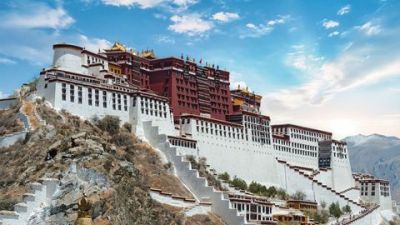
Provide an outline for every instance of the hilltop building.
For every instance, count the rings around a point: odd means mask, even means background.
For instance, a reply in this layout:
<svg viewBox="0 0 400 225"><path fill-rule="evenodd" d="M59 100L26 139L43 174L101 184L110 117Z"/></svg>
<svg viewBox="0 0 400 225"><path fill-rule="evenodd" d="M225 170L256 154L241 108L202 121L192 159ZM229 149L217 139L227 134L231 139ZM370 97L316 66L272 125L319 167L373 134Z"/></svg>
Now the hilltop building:
<svg viewBox="0 0 400 225"><path fill-rule="evenodd" d="M190 155L207 158L207 163L219 173L227 172L232 176L237 176L248 182L256 181L267 186L276 186L284 189L290 194L300 191L305 192L307 201L319 203L323 201L327 203L338 202L341 207L349 205L355 214L365 212L364 207L361 203L372 202L381 206L379 210L390 210L391 197L388 182L375 179L371 180L352 175L346 144L332 139L332 133L320 130L292 124L271 125L271 118L260 112L261 96L240 87L231 91L230 87L229 72L201 62L196 63L193 59L172 57L158 58L152 50L138 52L126 49L122 44L116 43L111 48L99 53L93 53L82 47L69 44L57 44L53 46L54 56L52 65L41 72L36 94L46 99L55 109L63 109L87 119L109 115L118 116L123 123L131 123L136 136L153 143L158 143L160 135L168 140L168 146L175 148L178 155ZM232 197L232 205L250 221L254 219L270 223L274 218L271 214L269 203L240 198ZM305 223L304 214L288 213L288 219L296 219ZM376 191L374 199L371 191L374 185ZM254 211L251 207L256 204L261 206ZM379 217L369 218L370 221L378 221ZM371 211L374 217L380 211Z"/></svg>

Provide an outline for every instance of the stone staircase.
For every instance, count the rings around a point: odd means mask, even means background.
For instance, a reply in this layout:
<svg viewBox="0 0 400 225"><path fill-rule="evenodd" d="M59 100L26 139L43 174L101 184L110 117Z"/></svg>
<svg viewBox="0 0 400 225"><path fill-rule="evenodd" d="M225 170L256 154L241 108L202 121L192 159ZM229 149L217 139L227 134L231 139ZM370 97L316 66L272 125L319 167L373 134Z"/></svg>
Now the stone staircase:
<svg viewBox="0 0 400 225"><path fill-rule="evenodd" d="M332 225L360 225L371 224L371 222L375 219L369 218L367 217L372 216L372 214L377 212L377 211L380 206L378 205L377 205L372 208L363 210L360 214L356 215L347 216L347 217L342 219L337 222L332 223Z"/></svg>
<svg viewBox="0 0 400 225"><path fill-rule="evenodd" d="M0 211L0 225L24 225L28 224L29 219L37 212L41 211L46 207L50 206L53 196L58 189L59 180L51 178L44 178L39 180L39 182L30 183L31 193L27 193L23 194L23 202L19 203L14 206L14 211Z"/></svg>
<svg viewBox="0 0 400 225"><path fill-rule="evenodd" d="M151 121L145 121L143 125L145 136L148 142L155 148L161 151L174 166L176 175L189 189L197 200L200 202L206 199L211 203L211 211L220 217L226 224L233 225L252 224L247 222L246 223L244 216L238 215L237 210L233 208L231 208L229 199L225 198L224 193L220 191L215 190L212 186L208 186L207 178L200 177L198 172L196 169L192 169L190 162L186 160L184 156L178 155L175 147L171 147L170 143L169 143L165 134L160 134L158 126L153 126Z"/></svg>
<svg viewBox="0 0 400 225"><path fill-rule="evenodd" d="M343 194L338 192L332 188L313 178L313 176L305 173L294 166L290 164L283 160L277 159L277 162L284 165L285 166L296 173L302 176L306 179L313 183L313 184L318 186L321 188L330 192L339 200L345 200L342 202L345 202L353 208L351 209L359 209L360 211L365 209L362 205L351 199L350 199Z"/></svg>

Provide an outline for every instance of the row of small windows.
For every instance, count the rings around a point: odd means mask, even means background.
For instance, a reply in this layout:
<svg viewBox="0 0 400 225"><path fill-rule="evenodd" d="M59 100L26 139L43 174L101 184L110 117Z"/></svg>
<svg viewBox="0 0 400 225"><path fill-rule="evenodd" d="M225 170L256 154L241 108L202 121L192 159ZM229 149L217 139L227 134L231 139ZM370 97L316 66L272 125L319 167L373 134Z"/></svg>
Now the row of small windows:
<svg viewBox="0 0 400 225"><path fill-rule="evenodd" d="M376 187L375 183L372 183L371 186L371 190L369 193L369 188L368 183L361 183L361 186L360 191L362 196L366 196L370 195L371 196L375 196L376 192ZM390 195L389 188L387 185L378 185L380 188L380 195L386 197L388 197ZM378 192L379 194L379 189Z"/></svg>
<svg viewBox="0 0 400 225"><path fill-rule="evenodd" d="M304 135L293 133L292 133L290 134L291 138L294 138L308 141L317 142L320 140L317 138Z"/></svg>
<svg viewBox="0 0 400 225"><path fill-rule="evenodd" d="M214 134L217 135L221 136L226 137L237 139L242 139L242 141L245 137L246 141L248 140L248 136L246 134L244 137L243 133L239 133L231 132L228 130L228 132L225 130L220 130L216 129L215 131L215 133L213 128L211 128L200 126L196 126L197 133L198 132L214 135ZM225 128L225 126L222 127Z"/></svg>
<svg viewBox="0 0 400 225"><path fill-rule="evenodd" d="M291 142L291 146L297 148L308 150L317 151L318 149L318 147L317 146L313 146L299 143L293 142Z"/></svg>
<svg viewBox="0 0 400 225"><path fill-rule="evenodd" d="M238 213L243 215L244 213L246 216L246 220L249 221L253 220L254 221L271 221L272 219L270 215L271 215L272 211L271 207L266 206L257 204L239 203L233 202L232 205L233 208L237 209Z"/></svg>
<svg viewBox="0 0 400 225"><path fill-rule="evenodd" d="M293 148L293 149L289 147L285 146L277 145L279 144L274 144L274 149L280 151L289 152L287 153L292 153L305 156L318 157L318 154L315 152L308 151L301 149Z"/></svg>
<svg viewBox="0 0 400 225"><path fill-rule="evenodd" d="M170 139L169 141L172 145L176 146L189 148L196 149L196 143L192 141L183 140L179 139Z"/></svg>
<svg viewBox="0 0 400 225"><path fill-rule="evenodd" d="M100 107L100 94L101 96L102 101L102 105L103 109L108 107L107 92L105 91L101 91L97 89L88 88L87 97L88 101L88 105L92 106L93 105L97 107ZM112 109L122 111L122 110L127 111L128 111L128 97L129 96L120 94L112 93L111 95L112 105ZM77 103L82 105L83 101L83 89L81 86L77 86ZM72 85L69 85L69 101L71 102L75 102L75 85L70 84ZM62 84L62 99L63 101L67 101L67 84L63 83Z"/></svg>
<svg viewBox="0 0 400 225"><path fill-rule="evenodd" d="M347 159L347 155L342 153L338 153L334 152L334 157L336 157L341 159L345 158L343 159Z"/></svg>
<svg viewBox="0 0 400 225"><path fill-rule="evenodd" d="M147 115L165 118L167 118L167 110L166 103L164 102L160 102L149 98L143 97L140 99L141 107L141 113ZM136 103L136 98L134 98L134 107Z"/></svg>
<svg viewBox="0 0 400 225"><path fill-rule="evenodd" d="M104 60L100 59L99 58L87 55L87 64L98 63L104 64Z"/></svg>

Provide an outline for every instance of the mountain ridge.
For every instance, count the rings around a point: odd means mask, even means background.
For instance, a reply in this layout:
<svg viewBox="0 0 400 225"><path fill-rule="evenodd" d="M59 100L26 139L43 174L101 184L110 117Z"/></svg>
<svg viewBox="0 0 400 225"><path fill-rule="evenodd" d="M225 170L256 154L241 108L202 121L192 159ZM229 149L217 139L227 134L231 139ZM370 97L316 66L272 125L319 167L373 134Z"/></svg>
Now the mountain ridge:
<svg viewBox="0 0 400 225"><path fill-rule="evenodd" d="M399 202L400 200L400 138L393 136L387 136L379 134L372 134L368 135L358 134L359 135L349 136L341 140L347 142L350 159L353 172L360 172L369 173L373 175L390 181L391 188L393 199Z"/></svg>

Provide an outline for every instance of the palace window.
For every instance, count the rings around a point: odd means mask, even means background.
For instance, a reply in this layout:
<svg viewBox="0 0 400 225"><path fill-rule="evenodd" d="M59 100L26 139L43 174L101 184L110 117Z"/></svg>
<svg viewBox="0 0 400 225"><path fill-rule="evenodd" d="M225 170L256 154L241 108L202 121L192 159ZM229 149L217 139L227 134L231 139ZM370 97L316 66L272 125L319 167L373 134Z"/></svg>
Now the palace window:
<svg viewBox="0 0 400 225"><path fill-rule="evenodd" d="M116 110L116 94L114 93L112 93L112 106L113 110Z"/></svg>
<svg viewBox="0 0 400 225"><path fill-rule="evenodd" d="M120 112L122 108L121 107L121 94L118 94L117 97L118 106L118 110L120 110Z"/></svg>
<svg viewBox="0 0 400 225"><path fill-rule="evenodd" d="M88 88L88 104L91 105L92 105L92 89L90 88Z"/></svg>
<svg viewBox="0 0 400 225"><path fill-rule="evenodd" d="M103 91L103 108L107 108L107 92L105 91Z"/></svg>
<svg viewBox="0 0 400 225"><path fill-rule="evenodd" d="M62 83L62 100L65 101L66 101L66 84L64 83Z"/></svg>
<svg viewBox="0 0 400 225"><path fill-rule="evenodd" d="M78 103L81 104L82 104L82 87L80 86L78 86Z"/></svg>
<svg viewBox="0 0 400 225"><path fill-rule="evenodd" d="M73 102L74 102L74 85L70 85L70 101Z"/></svg>
<svg viewBox="0 0 400 225"><path fill-rule="evenodd" d="M124 103L124 110L127 111L128 109L127 96L125 95L123 95Z"/></svg>
<svg viewBox="0 0 400 225"><path fill-rule="evenodd" d="M97 106L98 108L99 104L99 90L97 89L95 89L95 106Z"/></svg>

